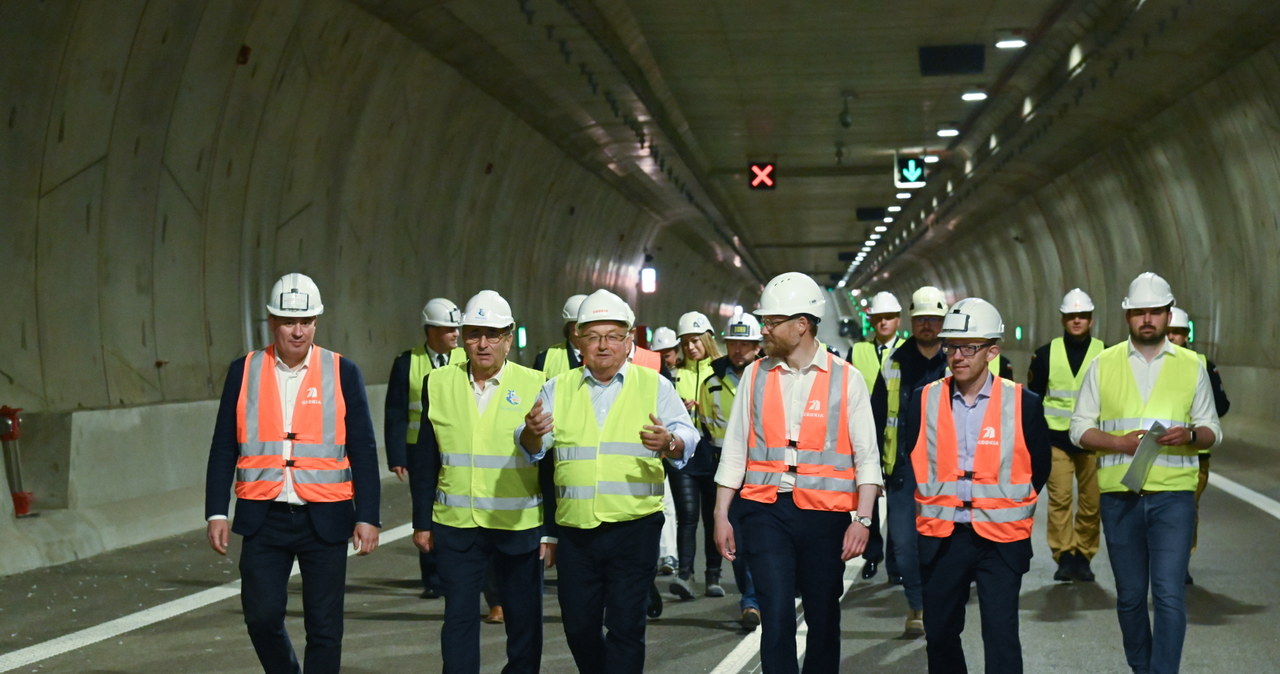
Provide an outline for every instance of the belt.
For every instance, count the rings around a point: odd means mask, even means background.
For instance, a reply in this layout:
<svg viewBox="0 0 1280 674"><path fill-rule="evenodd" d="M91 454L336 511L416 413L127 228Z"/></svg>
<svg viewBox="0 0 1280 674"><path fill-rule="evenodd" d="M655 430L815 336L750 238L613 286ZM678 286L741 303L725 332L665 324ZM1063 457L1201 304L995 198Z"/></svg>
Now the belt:
<svg viewBox="0 0 1280 674"><path fill-rule="evenodd" d="M280 512L297 513L306 512L308 505L304 503L300 505L282 501L272 501L269 507L270 511Z"/></svg>

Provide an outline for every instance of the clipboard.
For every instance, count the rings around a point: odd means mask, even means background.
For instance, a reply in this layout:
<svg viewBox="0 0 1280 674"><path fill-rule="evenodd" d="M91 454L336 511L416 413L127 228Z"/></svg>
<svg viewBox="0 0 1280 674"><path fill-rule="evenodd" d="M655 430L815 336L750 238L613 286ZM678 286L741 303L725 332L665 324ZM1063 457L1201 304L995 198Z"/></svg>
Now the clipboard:
<svg viewBox="0 0 1280 674"><path fill-rule="evenodd" d="M1159 439L1167 430L1159 421L1155 421L1149 429L1145 432L1135 453L1129 467L1121 481L1124 486L1134 493L1138 493L1142 490L1150 470L1161 450Z"/></svg>

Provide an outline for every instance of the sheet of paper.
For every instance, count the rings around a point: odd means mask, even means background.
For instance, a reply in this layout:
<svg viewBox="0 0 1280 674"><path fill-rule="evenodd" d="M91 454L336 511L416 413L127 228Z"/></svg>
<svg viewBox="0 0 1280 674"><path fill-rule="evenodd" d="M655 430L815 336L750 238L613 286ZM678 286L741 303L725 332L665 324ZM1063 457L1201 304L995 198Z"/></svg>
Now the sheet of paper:
<svg viewBox="0 0 1280 674"><path fill-rule="evenodd" d="M1143 435L1130 466L1121 481L1130 491L1137 493L1141 491L1151 468L1162 447L1157 440L1168 430L1157 420Z"/></svg>

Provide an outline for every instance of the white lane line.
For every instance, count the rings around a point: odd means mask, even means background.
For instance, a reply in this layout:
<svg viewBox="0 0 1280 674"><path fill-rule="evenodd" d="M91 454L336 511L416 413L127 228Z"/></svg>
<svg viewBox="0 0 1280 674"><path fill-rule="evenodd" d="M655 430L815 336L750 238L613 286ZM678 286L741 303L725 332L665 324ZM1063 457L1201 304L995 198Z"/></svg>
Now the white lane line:
<svg viewBox="0 0 1280 674"><path fill-rule="evenodd" d="M236 580L217 587L212 588L116 619L90 627L12 652L0 655L0 672L6 672L75 650L203 607L222 600L237 596L240 592L240 581ZM412 524L405 524L380 533L379 546L401 539L412 534ZM295 562L292 575L298 574L298 568ZM355 555L354 550L348 550L348 556Z"/></svg>
<svg viewBox="0 0 1280 674"><path fill-rule="evenodd" d="M1255 507L1276 519L1280 519L1280 503L1243 485L1229 479L1216 472L1211 472L1208 484L1211 487L1217 487L1231 495Z"/></svg>

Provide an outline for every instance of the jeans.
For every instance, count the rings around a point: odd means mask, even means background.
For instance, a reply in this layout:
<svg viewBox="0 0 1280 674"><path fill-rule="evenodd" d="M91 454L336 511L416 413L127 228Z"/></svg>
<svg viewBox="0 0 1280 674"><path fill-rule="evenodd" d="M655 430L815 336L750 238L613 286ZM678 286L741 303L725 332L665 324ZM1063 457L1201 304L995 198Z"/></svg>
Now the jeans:
<svg viewBox="0 0 1280 674"><path fill-rule="evenodd" d="M924 606L922 581L917 546L915 480L913 469L909 460L903 455L897 463L893 472L886 485L887 496L886 500L889 543L892 548L896 569L903 579L903 588L910 610L923 610Z"/></svg>
<svg viewBox="0 0 1280 674"><path fill-rule="evenodd" d="M714 538L714 511L717 486L712 475L691 475L684 471L673 470L668 472L677 514L677 543L680 577L687 578L693 573L697 550L697 527L701 518L704 532L704 549L706 556L705 568L708 575L720 575L721 560Z"/></svg>
<svg viewBox="0 0 1280 674"><path fill-rule="evenodd" d="M1108 554L1116 584L1117 611L1127 661L1133 672L1159 674L1178 672L1187 623L1185 576L1187 572L1196 513L1193 491L1170 491L1145 494L1105 493L1101 495L1101 513ZM1147 600L1149 586L1155 605L1154 634L1148 615Z"/></svg>

